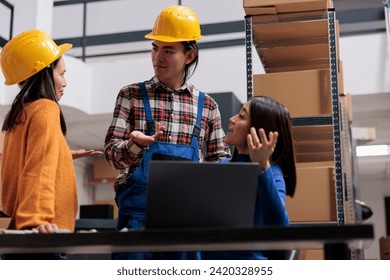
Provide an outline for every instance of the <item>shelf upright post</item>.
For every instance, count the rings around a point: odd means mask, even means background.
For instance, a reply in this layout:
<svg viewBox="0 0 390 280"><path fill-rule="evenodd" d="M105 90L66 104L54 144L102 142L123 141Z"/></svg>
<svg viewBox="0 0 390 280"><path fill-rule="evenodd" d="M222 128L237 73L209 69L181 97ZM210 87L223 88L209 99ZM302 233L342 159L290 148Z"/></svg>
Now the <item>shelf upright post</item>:
<svg viewBox="0 0 390 280"><path fill-rule="evenodd" d="M348 211L348 223L356 223L356 218L357 220L356 213L352 209L355 209L355 195L353 187L353 183L352 156L352 142L350 129L349 122L347 106L346 102L342 103L340 109L341 113L342 135L343 143L342 148L343 146L344 162L345 181L344 183L346 191L346 200L348 204L350 211Z"/></svg>
<svg viewBox="0 0 390 280"><path fill-rule="evenodd" d="M245 31L246 39L245 37L246 55L246 64L247 84L247 100L251 99L253 95L253 79L252 74L253 72L252 59L252 17L250 16L245 16Z"/></svg>
<svg viewBox="0 0 390 280"><path fill-rule="evenodd" d="M359 204L354 201L361 199L360 194L360 189L358 177L358 163L357 156L356 152L357 140L352 138L351 141L352 166L353 172L353 177L354 205L354 211L356 219L355 223L358 224L363 224L362 212L362 208L360 204ZM364 260L365 258L363 249L353 249L355 250L351 250L351 259L353 259Z"/></svg>
<svg viewBox="0 0 390 280"><path fill-rule="evenodd" d="M328 24L329 46L330 72L331 93L332 101L332 109L334 148L335 179L336 210L337 218L337 224L341 225L345 225L344 196L344 186L342 160L341 133L340 122L340 106L338 84L338 59L337 48L336 25L336 15L334 9L330 9L328 12Z"/></svg>

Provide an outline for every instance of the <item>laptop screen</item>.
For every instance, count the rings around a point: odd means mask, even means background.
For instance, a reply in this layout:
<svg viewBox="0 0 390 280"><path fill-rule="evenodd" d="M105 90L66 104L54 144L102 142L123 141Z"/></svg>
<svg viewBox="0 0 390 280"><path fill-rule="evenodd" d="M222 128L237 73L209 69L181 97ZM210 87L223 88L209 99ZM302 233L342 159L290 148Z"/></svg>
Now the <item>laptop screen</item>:
<svg viewBox="0 0 390 280"><path fill-rule="evenodd" d="M258 165L254 163L219 163L211 162L203 163L184 161L151 161L149 167L149 179L145 228L171 228L194 227L249 227L253 226L258 174Z"/></svg>

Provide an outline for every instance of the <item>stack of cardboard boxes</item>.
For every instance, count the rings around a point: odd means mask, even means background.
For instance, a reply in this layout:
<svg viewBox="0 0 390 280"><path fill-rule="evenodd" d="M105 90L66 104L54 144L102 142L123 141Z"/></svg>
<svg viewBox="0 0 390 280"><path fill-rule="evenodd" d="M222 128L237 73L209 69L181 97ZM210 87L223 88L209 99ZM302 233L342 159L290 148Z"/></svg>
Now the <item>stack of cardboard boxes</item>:
<svg viewBox="0 0 390 280"><path fill-rule="evenodd" d="M334 151L334 123L316 125L316 120L323 118L332 118L333 114L332 81L330 51L330 43L328 11L333 9L333 2L329 0L242 0L247 19L250 19L253 43L266 73L252 75L253 89L253 96L265 95L269 96L285 105L289 109L292 119L306 119L311 120L308 125L293 125L297 164L297 189L294 197L286 199L287 207L292 223L312 222L317 223L337 222ZM341 63L336 46L337 65L338 93L340 97L344 95ZM315 259L322 258L322 252L317 252L313 255L307 254L307 258ZM338 46L338 27L336 23L336 30L335 45ZM350 110L350 97L348 109Z"/></svg>

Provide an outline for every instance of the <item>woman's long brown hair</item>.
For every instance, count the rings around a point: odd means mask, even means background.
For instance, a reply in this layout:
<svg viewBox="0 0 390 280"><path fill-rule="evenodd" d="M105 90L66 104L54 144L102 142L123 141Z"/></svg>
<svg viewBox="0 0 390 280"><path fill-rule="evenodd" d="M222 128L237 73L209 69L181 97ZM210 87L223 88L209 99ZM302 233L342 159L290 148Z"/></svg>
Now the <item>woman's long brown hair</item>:
<svg viewBox="0 0 390 280"><path fill-rule="evenodd" d="M264 128L267 137L270 131L277 131L279 135L275 149L270 160L271 164L275 163L281 167L284 177L286 185L286 194L292 197L294 195L296 186L296 174L295 155L291 120L289 112L282 104L266 96L257 96L251 98L249 106L250 127L254 127L258 133L259 128ZM235 161L237 154L237 149L235 149L233 155L232 161Z"/></svg>
<svg viewBox="0 0 390 280"><path fill-rule="evenodd" d="M53 75L53 71L62 57L60 57L50 65L34 75L30 78L20 83L19 85L21 89L17 96L15 98L10 109L5 118L2 128L3 132L11 131L14 126L18 124L23 123L25 118L26 113L25 108L26 104L30 103L42 98L52 100L58 103L55 88ZM60 122L62 131L65 136L67 130L65 121L60 105Z"/></svg>

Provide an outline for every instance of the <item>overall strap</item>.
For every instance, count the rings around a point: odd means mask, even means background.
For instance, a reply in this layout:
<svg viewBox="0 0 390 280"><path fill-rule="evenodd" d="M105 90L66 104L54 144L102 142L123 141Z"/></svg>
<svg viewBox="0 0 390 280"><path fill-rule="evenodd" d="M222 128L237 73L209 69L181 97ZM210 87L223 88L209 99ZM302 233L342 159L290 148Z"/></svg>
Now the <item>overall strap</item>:
<svg viewBox="0 0 390 280"><path fill-rule="evenodd" d="M205 93L201 92L199 92L197 114L197 118L196 123L193 130L193 134L191 144L191 146L198 148L198 142L201 130L201 122L203 109L205 97Z"/></svg>
<svg viewBox="0 0 390 280"><path fill-rule="evenodd" d="M143 102L144 104L146 117L147 127L148 134L152 136L155 132L155 124L154 120L152 116L151 109L147 92L144 82L140 82L139 85L141 90Z"/></svg>

